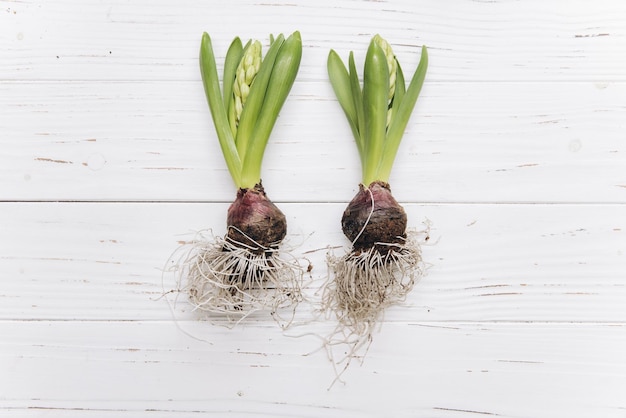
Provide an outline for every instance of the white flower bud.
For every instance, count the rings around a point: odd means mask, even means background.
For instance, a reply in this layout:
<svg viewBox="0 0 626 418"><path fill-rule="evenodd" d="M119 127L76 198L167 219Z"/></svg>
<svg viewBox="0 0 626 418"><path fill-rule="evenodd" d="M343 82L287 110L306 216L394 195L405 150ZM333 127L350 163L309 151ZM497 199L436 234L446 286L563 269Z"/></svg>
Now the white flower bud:
<svg viewBox="0 0 626 418"><path fill-rule="evenodd" d="M261 45L259 41L253 41L246 50L236 70L236 75L233 86L233 91L235 110L235 123L238 125L246 100L250 92L251 86L260 68L262 57Z"/></svg>

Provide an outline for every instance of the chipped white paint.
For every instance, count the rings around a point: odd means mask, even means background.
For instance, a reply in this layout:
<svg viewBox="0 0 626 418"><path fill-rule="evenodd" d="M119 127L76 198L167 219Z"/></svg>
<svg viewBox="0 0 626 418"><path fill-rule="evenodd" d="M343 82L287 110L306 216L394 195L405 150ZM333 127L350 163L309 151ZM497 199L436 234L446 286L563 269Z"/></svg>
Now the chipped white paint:
<svg viewBox="0 0 626 418"><path fill-rule="evenodd" d="M127 417L249 416L348 417L555 417L626 417L626 137L626 3L618 1L383 1L201 2L40 1L0 1L0 408L0 416ZM345 384L326 390L335 375L322 351L307 356L320 342L313 337L289 338L300 332L323 332L331 323L313 323L283 334L262 315L234 331L201 321L181 302L172 313L161 293L175 284L160 272L171 252L195 230L210 228L223 235L225 210L235 194L219 150L199 80L197 53L201 31L210 31L220 58L234 36L266 38L270 32L302 32L304 51L301 71L271 139L263 171L264 185L289 219L289 244L313 263L309 297L325 276L325 246L346 247L338 221L359 180L358 159L349 130L325 76L325 61L330 47L344 56L353 49L360 63L370 36L378 31L392 43L406 74L413 71L421 44L429 45L431 67L414 117L410 122L391 180L395 196L404 204L414 228L427 219L434 224L424 258L433 265L404 304L388 312L363 365L349 368ZM310 318L312 307L302 305L297 319Z"/></svg>

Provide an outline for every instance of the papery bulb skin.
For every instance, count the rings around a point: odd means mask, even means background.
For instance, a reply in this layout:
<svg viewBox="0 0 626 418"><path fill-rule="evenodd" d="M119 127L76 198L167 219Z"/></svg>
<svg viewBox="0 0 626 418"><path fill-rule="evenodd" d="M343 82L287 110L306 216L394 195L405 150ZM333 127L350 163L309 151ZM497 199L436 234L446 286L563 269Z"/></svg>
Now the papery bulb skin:
<svg viewBox="0 0 626 418"><path fill-rule="evenodd" d="M385 247L377 244L394 244L403 242L406 238L407 216L404 210L393 197L388 183L380 181L374 181L366 188L361 184L357 193L344 211L342 219L342 228L345 235L353 244L353 250L358 251L376 247L383 251Z"/></svg>
<svg viewBox="0 0 626 418"><path fill-rule="evenodd" d="M251 251L261 253L268 249L276 249L287 234L287 224L285 216L279 208L269 200L260 182L252 188L238 190L236 199L230 206L227 213L227 223L228 227L227 240L236 245L244 247L249 247Z"/></svg>

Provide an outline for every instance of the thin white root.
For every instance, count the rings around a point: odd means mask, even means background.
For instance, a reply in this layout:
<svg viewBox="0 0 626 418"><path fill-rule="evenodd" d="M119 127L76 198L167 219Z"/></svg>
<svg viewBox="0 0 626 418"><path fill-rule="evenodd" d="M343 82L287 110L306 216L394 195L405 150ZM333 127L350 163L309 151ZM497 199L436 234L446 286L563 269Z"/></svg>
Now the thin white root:
<svg viewBox="0 0 626 418"><path fill-rule="evenodd" d="M223 315L235 325L255 312L266 311L284 328L288 326L295 314L296 307L302 299L301 287L304 271L295 257L284 258L287 254L268 247L260 253L251 249L234 244L221 237L215 237L211 240L201 239L182 245L186 248L173 269L176 273L178 290L187 294L190 302L196 311ZM283 316L283 311L290 307L288 316Z"/></svg>
<svg viewBox="0 0 626 418"><path fill-rule="evenodd" d="M337 326L325 341L326 350L335 368L336 378L333 384L341 380L341 376L355 358L363 358L372 340L372 334L381 320L386 308L404 301L414 285L424 274L425 266L422 260L421 249L415 233L410 233L404 243L396 244L378 244L378 246L389 245L389 250L384 254L375 248L358 253L352 252L341 257L336 257L330 254L327 258L330 272L329 279L322 291L322 309L327 315L337 320ZM347 347L344 358L337 358L333 353L336 346Z"/></svg>
<svg viewBox="0 0 626 418"><path fill-rule="evenodd" d="M388 244L391 248L385 255L373 248L357 254L351 253L339 258L329 255L328 261L333 277L324 290L322 297L324 309L335 313L339 322L358 334L362 334L370 329L369 324L377 322L385 308L405 300L406 296L423 273L423 266L420 247L417 242L407 239L403 244Z"/></svg>

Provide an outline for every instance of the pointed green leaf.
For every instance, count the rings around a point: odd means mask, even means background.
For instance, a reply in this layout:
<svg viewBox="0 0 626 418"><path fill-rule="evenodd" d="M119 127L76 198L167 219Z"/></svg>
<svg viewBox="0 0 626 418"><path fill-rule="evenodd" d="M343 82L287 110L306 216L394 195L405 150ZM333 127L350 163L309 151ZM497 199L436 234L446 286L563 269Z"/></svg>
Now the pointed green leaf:
<svg viewBox="0 0 626 418"><path fill-rule="evenodd" d="M399 62L396 59L396 77L395 90L392 104L393 114L397 113L397 109L398 109L404 97L406 90L406 86L404 76ZM393 120L394 115L391 119Z"/></svg>
<svg viewBox="0 0 626 418"><path fill-rule="evenodd" d="M347 118L358 146L360 147L360 136L358 126L357 115L353 100L349 75L344 64L336 52L331 50L328 57L327 67L330 81L336 96Z"/></svg>
<svg viewBox="0 0 626 418"><path fill-rule="evenodd" d="M428 57L427 48L423 45L419 64L412 78L409 86L402 100L399 104L397 111L393 118L387 134L387 139L380 171L381 180L386 181L388 180L402 137L422 87L426 75L428 64Z"/></svg>
<svg viewBox="0 0 626 418"><path fill-rule="evenodd" d="M249 94L241 115L237 131L236 144L238 152L242 159L245 160L251 136L253 135L254 131L268 87L269 80L279 51L284 42L284 37L281 33L271 45L261 64L259 71L251 86Z"/></svg>
<svg viewBox="0 0 626 418"><path fill-rule="evenodd" d="M210 36L205 32L202 37L201 41L200 56L200 68L205 92L222 152L224 156L228 169L236 185L239 186L240 180L242 163L236 148L234 139L229 124L225 107L220 89L217 68L211 42Z"/></svg>
<svg viewBox="0 0 626 418"><path fill-rule="evenodd" d="M232 99L232 90L237 68L243 54L243 48L242 43L239 37L236 37L231 44L226 55L223 74L223 98L226 109L228 108Z"/></svg>
<svg viewBox="0 0 626 418"><path fill-rule="evenodd" d="M367 52L364 68L363 98L365 126L365 148L367 159L363 181L366 186L377 179L376 175L382 156L386 134L386 128L389 88L389 72L385 52L372 40Z"/></svg>
<svg viewBox="0 0 626 418"><path fill-rule="evenodd" d="M349 72L353 103L355 108L357 121L357 128L360 136L357 139L357 145L362 165L362 170L365 170L367 158L365 147L365 120L363 104L363 96L356 68L353 51L349 53Z"/></svg>
<svg viewBox="0 0 626 418"><path fill-rule="evenodd" d="M267 91L248 145L248 150L245 154L242 175L242 184L246 187L252 187L261 181L261 166L266 146L275 123L293 85L300 65L302 53L302 43L299 31L295 32L281 44L271 70L270 78L267 84ZM273 46L278 43L282 35L274 41Z"/></svg>

